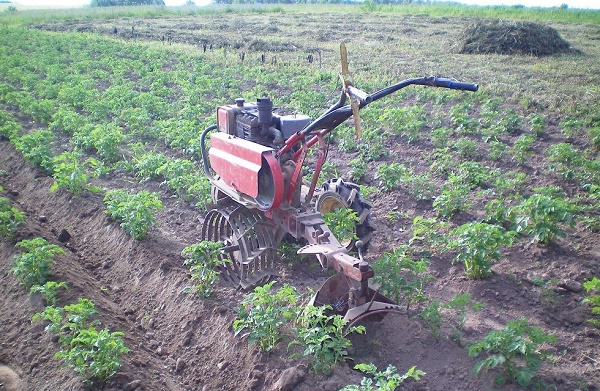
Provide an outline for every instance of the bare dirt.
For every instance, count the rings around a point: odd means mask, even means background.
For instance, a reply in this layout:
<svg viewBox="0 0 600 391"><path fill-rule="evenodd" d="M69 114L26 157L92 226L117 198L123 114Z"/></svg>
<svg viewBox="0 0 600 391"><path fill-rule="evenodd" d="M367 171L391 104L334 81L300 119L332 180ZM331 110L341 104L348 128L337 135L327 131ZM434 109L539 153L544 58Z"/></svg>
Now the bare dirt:
<svg viewBox="0 0 600 391"><path fill-rule="evenodd" d="M103 326L125 332L125 341L132 351L125 355L120 372L107 385L105 390L336 390L348 384L357 384L362 376L351 369L353 363L372 362L382 368L391 363L403 371L414 365L428 374L419 382L408 382L403 389L436 391L463 390L517 390L517 386L492 387L492 374L472 377L473 362L464 347L445 336L437 339L420 322L403 315L389 315L381 324L369 324L366 335L353 337L352 362L339 367L330 377L313 374L304 360L288 358L284 346L267 356L233 335L231 325L236 315L236 307L245 294L221 285L212 299L200 300L182 292L190 278L180 255L182 248L198 241L202 215L193 205L171 197L153 182L143 186L163 193L164 211L159 214L159 224L144 241L135 241L105 215L101 194L72 196L62 191L48 192L53 180L26 162L7 141L0 141L0 185L6 189L5 193L28 217L27 225L19 230L16 241L40 236L63 247L68 252L57 257L53 278L68 282L70 288L58 298L65 303L85 296L96 303ZM427 287L428 295L446 302L455 294L469 292L487 308L468 314L463 341L477 341L491 330L504 327L507 321L523 317L559 339L553 350L556 362L543 364L540 374L551 390L598 390L600 384L599 331L586 322L590 308L581 304L584 294L580 284L600 270L600 242L597 235L578 226L568 231L568 237L545 247L521 243L506 253L508 259L493 266L494 276L485 280L469 280L447 259L432 257L430 272L436 277ZM77 390L89 388L69 369L53 358L58 346L41 322L31 323L31 315L44 309L42 299L23 290L9 272L15 251L13 244L1 243L0 262L0 390ZM375 197L373 211L377 231L369 253L374 258L408 240L408 217L392 223L385 215L395 208L411 215L428 213L431 205L422 205L401 192ZM325 277L311 259L298 264L281 263L281 282L289 282L302 291L320 286ZM125 19L101 24L82 21L42 27L53 30L72 30L87 26L87 30L110 34L133 34L151 22ZM177 23L152 31L148 39L189 41L186 31L195 29L186 18ZM425 144L401 145L390 141L390 156L408 157L429 147ZM141 188L136 181L118 172L99 186ZM329 157L344 173L351 157L333 149ZM337 41L342 35L331 28L330 33L319 32L319 39ZM557 281L546 292L533 282L537 278ZM215 32L213 37L194 38L197 42L217 42L223 34ZM235 21L248 23L248 29L256 29L258 16ZM72 234L67 243L57 241L62 229ZM377 31L371 31L364 39L378 40ZM230 23L222 29L244 28ZM306 35L315 32L306 26ZM537 169L532 161L531 173Z"/></svg>

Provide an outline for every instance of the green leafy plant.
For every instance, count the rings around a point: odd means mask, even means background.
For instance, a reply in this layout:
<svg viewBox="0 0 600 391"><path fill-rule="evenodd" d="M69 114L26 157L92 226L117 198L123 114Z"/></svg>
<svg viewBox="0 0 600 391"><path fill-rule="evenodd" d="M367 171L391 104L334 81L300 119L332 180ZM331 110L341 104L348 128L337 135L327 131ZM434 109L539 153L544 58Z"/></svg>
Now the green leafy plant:
<svg viewBox="0 0 600 391"><path fill-rule="evenodd" d="M55 306L57 302L57 294L59 289L68 289L66 282L47 281L42 285L36 285L32 286L30 290L30 294L39 293L45 300L47 306Z"/></svg>
<svg viewBox="0 0 600 391"><path fill-rule="evenodd" d="M596 317L588 319L588 321L600 329L600 321L599 317L600 313L600 281L597 277L593 277L592 279L583 283L583 286L587 294L588 294L584 300L584 303L589 303L592 305L591 312Z"/></svg>
<svg viewBox="0 0 600 391"><path fill-rule="evenodd" d="M89 328L78 330L69 341L60 351L55 354L55 358L63 360L74 369L76 373L83 377L84 381L89 383L98 382L103 385L109 379L116 374L121 365L121 356L129 351L123 340L124 333L119 331L112 332L105 328L99 331L94 326Z"/></svg>
<svg viewBox="0 0 600 391"><path fill-rule="evenodd" d="M264 352L270 352L279 341L287 337L285 330L286 325L291 324L298 315L299 310L296 305L300 297L292 286L285 284L273 293L271 289L275 282L273 281L265 285L256 287L239 305L237 319L232 323L235 335L247 336L249 344L255 344Z"/></svg>
<svg viewBox="0 0 600 391"><path fill-rule="evenodd" d="M442 307L440 300L432 300L416 315L422 322L424 327L430 330L430 331L436 340L439 340L442 334L442 315L441 311Z"/></svg>
<svg viewBox="0 0 600 391"><path fill-rule="evenodd" d="M546 116L542 114L531 114L529 117L528 124L530 125L532 132L538 136L540 136L545 130L547 125L546 124Z"/></svg>
<svg viewBox="0 0 600 391"><path fill-rule="evenodd" d="M309 357L312 367L315 371L326 375L331 373L340 362L345 362L348 358L348 348L352 345L347 336L352 333L357 333L361 334L365 332L365 326L356 326L346 327L346 322L341 315L327 315L332 310L331 306L306 306L301 312L297 320L296 335L296 339L289 343L288 347L298 345L304 348L302 356Z"/></svg>
<svg viewBox="0 0 600 391"><path fill-rule="evenodd" d="M449 232L449 239L448 248L452 250L456 250L458 253L455 259L464 263L466 275L471 278L482 278L488 276L490 273L491 264L500 259L502 246L507 246L512 244L516 238L516 233L512 231L507 231L501 226L486 223L476 222L472 222L461 225Z"/></svg>
<svg viewBox="0 0 600 391"><path fill-rule="evenodd" d="M433 207L439 215L445 218L450 218L456 214L468 208L473 203L469 200L468 196L470 192L470 186L462 184L450 183L446 183L442 189L441 193L435 199L433 203Z"/></svg>
<svg viewBox="0 0 600 391"><path fill-rule="evenodd" d="M456 151L458 155L464 158L477 158L480 154L477 147L477 143L473 140L463 137L453 142L452 146Z"/></svg>
<svg viewBox="0 0 600 391"><path fill-rule="evenodd" d="M387 164L382 164L377 167L377 173L375 174L375 178L380 180L380 186L383 191L391 191L397 188L401 182L408 169L405 165L395 162Z"/></svg>
<svg viewBox="0 0 600 391"><path fill-rule="evenodd" d="M121 227L135 239L138 240L145 238L149 229L156 224L155 213L163 208L162 203L157 193L151 193L143 190L137 193L132 194L120 189L116 189L107 191L104 198L104 202L107 206L106 212L112 218L121 222Z"/></svg>
<svg viewBox="0 0 600 391"><path fill-rule="evenodd" d="M368 167L367 162L360 158L355 158L350 161L348 165L352 168L349 173L351 179L357 181L363 179L366 174Z"/></svg>
<svg viewBox="0 0 600 391"><path fill-rule="evenodd" d="M408 246L402 246L390 253L385 253L375 262L372 265L375 272L374 282L380 285L380 292L397 303L406 303L407 313L410 309L411 304L421 301L426 298L424 291L424 283L434 278L428 273L427 264L424 260L414 260L412 256L408 253Z"/></svg>
<svg viewBox="0 0 600 391"><path fill-rule="evenodd" d="M559 143L553 145L544 151L548 157L549 162L548 166L550 170L556 172L561 175L564 179L569 180L574 179L577 175L578 169L579 171L585 162L585 158L581 151L579 150L571 144L567 143Z"/></svg>
<svg viewBox="0 0 600 391"><path fill-rule="evenodd" d="M449 224L443 221L438 221L437 218L426 218L422 216L418 216L413 219L411 230L413 237L409 240L409 244L418 243L422 244L430 253L437 253L445 246L446 238L445 230L446 230Z"/></svg>
<svg viewBox="0 0 600 391"><path fill-rule="evenodd" d="M80 163L78 159L80 155L78 152L63 152L63 153L53 158L53 172L54 182L50 189L51 191L55 191L62 187L74 195L78 195L87 190L91 190L92 188L89 184L89 177L84 165Z"/></svg>
<svg viewBox="0 0 600 391"><path fill-rule="evenodd" d="M324 221L333 234L339 241L352 240L358 239L356 232L356 226L360 221L356 212L350 208L340 208L331 212L323 214Z"/></svg>
<svg viewBox="0 0 600 391"><path fill-rule="evenodd" d="M466 317L469 310L477 311L485 307L485 303L477 302L472 300L472 295L468 293L462 294L458 293L450 301L444 304L442 308L454 313L454 318L449 323L452 329L452 333L450 336L455 342L461 343L462 335L466 321Z"/></svg>
<svg viewBox="0 0 600 391"><path fill-rule="evenodd" d="M190 266L191 280L194 284L193 286L184 288L186 292L193 292L197 295L205 297L211 296L214 292L214 285L218 282L220 273L218 269L226 262L232 262L221 254L222 243L218 242L202 241L202 242L191 245L183 249L182 256L186 257L183 265Z"/></svg>
<svg viewBox="0 0 600 391"><path fill-rule="evenodd" d="M543 349L543 344L556 343L555 335L546 334L538 327L529 325L525 318L508 322L504 330L493 330L480 341L469 346L469 357L477 357L481 354L485 354L486 358L476 363L473 371L474 375L478 375L482 369L488 370L498 368L502 372L496 376L495 382L500 385L509 382L515 382L524 387L531 385L543 360L548 359L550 355L548 349Z"/></svg>
<svg viewBox="0 0 600 391"><path fill-rule="evenodd" d="M24 135L14 140L15 147L28 161L42 168L48 172L52 172L52 142L54 139L54 135L51 131L45 130L39 130L25 135Z"/></svg>
<svg viewBox="0 0 600 391"><path fill-rule="evenodd" d="M41 319L49 322L45 329L49 332L57 334L61 349L53 356L57 359L62 360L74 369L77 374L83 377L83 382L102 385L115 374L121 365L120 357L129 351L123 342L123 332L111 332L106 328L99 331L95 328L100 322L94 318L97 314L94 303L88 299L79 298L77 303L68 305L63 308L54 306L46 306L43 312L37 313L32 317L32 322Z"/></svg>
<svg viewBox="0 0 600 391"><path fill-rule="evenodd" d="M11 205L11 199L4 197L0 197L0 240L12 240L19 226L24 224L26 220L25 213ZM0 191L4 190L0 186Z"/></svg>
<svg viewBox="0 0 600 391"><path fill-rule="evenodd" d="M564 224L574 226L574 217L575 207L570 203L561 197L544 194L534 194L515 207L516 220L515 222L517 231L531 236L531 241L546 244L558 237L562 237L567 236L561 227Z"/></svg>
<svg viewBox="0 0 600 391"><path fill-rule="evenodd" d="M526 162L531 154L533 154L532 146L536 139L534 135L528 134L523 134L517 138L513 144L512 151L513 158L518 164L522 164Z"/></svg>
<svg viewBox="0 0 600 391"><path fill-rule="evenodd" d="M418 382L426 373L416 368L416 366L411 367L405 374L401 375L397 373L396 367L392 365L388 365L384 371L379 371L377 367L372 363L368 364L357 364L354 369L358 370L369 376L362 379L360 385L347 385L339 391L394 391L406 380L411 378Z"/></svg>
<svg viewBox="0 0 600 391"><path fill-rule="evenodd" d="M547 280L542 279L544 278L533 278L531 282L540 288L540 296L543 306L553 311L559 294L552 289L552 284L556 284L557 280L553 279Z"/></svg>
<svg viewBox="0 0 600 391"><path fill-rule="evenodd" d="M36 238L29 240L23 240L14 245L25 250L24 252L14 256L13 263L13 267L11 271L23 286L28 289L35 285L42 285L46 282L46 278L51 274L50 266L54 264L54 257L59 254L65 254L64 250L58 246L48 243L44 238Z"/></svg>
<svg viewBox="0 0 600 391"><path fill-rule="evenodd" d="M15 119L11 114L3 110L0 110L0 139L5 139L11 142L17 139L22 129L20 124Z"/></svg>

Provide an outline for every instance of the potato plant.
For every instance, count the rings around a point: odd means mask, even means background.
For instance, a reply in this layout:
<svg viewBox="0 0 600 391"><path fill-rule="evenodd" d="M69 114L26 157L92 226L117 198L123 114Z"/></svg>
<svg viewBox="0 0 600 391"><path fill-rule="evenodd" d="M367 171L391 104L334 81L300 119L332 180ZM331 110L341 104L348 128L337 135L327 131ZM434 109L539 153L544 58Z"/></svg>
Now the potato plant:
<svg viewBox="0 0 600 391"><path fill-rule="evenodd" d="M264 352L269 352L283 339L289 337L286 329L298 316L299 308L297 307L300 297L296 290L292 286L285 284L273 292L272 288L275 281L257 287L239 304L237 317L233 324L233 328L235 335L247 336L249 344L258 346Z"/></svg>
<svg viewBox="0 0 600 391"><path fill-rule="evenodd" d="M45 239L37 237L33 239L20 241L14 246L24 249L24 252L15 255L13 261L13 266L11 270L23 287L29 289L35 285L44 285L48 276L53 272L49 269L54 263L54 257L59 254L64 254L65 252L62 248L56 245L48 243Z"/></svg>
<svg viewBox="0 0 600 391"><path fill-rule="evenodd" d="M314 371L326 375L330 374L338 364L348 359L348 349L352 344L347 335L353 333L357 333L361 334L365 332L365 326L356 326L346 327L346 322L341 315L328 315L328 312L332 310L331 306L306 306L301 312L297 320L297 327L295 328L296 338L287 347L299 345L303 350L302 356L308 357Z"/></svg>
<svg viewBox="0 0 600 391"><path fill-rule="evenodd" d="M410 310L411 304L417 303L425 299L424 284L433 278L429 273L427 269L427 264L425 260L416 260L411 256L408 246L402 246L390 253L384 253L377 261L373 263L373 268L375 272L374 282L380 285L380 292L397 303L405 303L407 312Z"/></svg>
<svg viewBox="0 0 600 391"><path fill-rule="evenodd" d="M584 282L583 286L587 294L584 300L584 303L588 303L592 305L591 312L594 316L587 321L600 329L600 278L594 277L590 280Z"/></svg>
<svg viewBox="0 0 600 391"><path fill-rule="evenodd" d="M373 364L358 364L353 368L362 372L369 377L364 377L361 381L360 385L347 385L339 391L395 391L406 380L410 378L416 381L420 380L426 373L416 368L416 366L411 367L407 372L402 375L398 374L396 367L392 365L388 365L385 370L381 371Z"/></svg>
<svg viewBox="0 0 600 391"><path fill-rule="evenodd" d="M108 190L104 197L104 202L107 207L106 213L113 219L119 221L121 226L136 240L141 240L145 238L149 229L156 224L155 213L163 208L162 203L157 193L151 193L143 190L137 193L130 193L121 189Z"/></svg>
<svg viewBox="0 0 600 391"><path fill-rule="evenodd" d="M550 358L550 351L545 346L556 342L556 336L544 333L539 327L529 325L525 318L508 322L505 328L501 330L493 330L480 341L471 345L468 350L471 357L478 357L484 354L484 358L476 363L473 372L476 376L483 370L487 371L496 369L500 371L494 380L498 384L502 384L514 382L524 387L531 385L543 361Z"/></svg>
<svg viewBox="0 0 600 391"><path fill-rule="evenodd" d="M491 224L475 222L466 223L450 231L448 235L449 241L447 245L449 249L457 252L455 260L464 263L465 273L469 278L483 278L489 275L491 271L491 265L500 259L502 247L511 245L515 241L516 233L512 231L506 231L503 227Z"/></svg>
<svg viewBox="0 0 600 391"><path fill-rule="evenodd" d="M558 237L565 237L567 233L562 229L562 225L573 226L575 222L575 218L574 214L576 209L571 203L561 197L545 194L534 194L514 208L516 216L516 231L530 236L532 242L547 244Z"/></svg>
<svg viewBox="0 0 600 391"><path fill-rule="evenodd" d="M182 250L182 256L186 257L183 264L189 267L191 276L190 280L195 284L185 288L185 292L192 292L199 296L208 297L214 293L214 286L219 280L220 273L218 269L226 262L232 262L228 258L224 258L221 254L222 243L218 242L202 241L202 242L190 245Z"/></svg>
<svg viewBox="0 0 600 391"><path fill-rule="evenodd" d="M26 221L26 214L17 208L18 207L12 206L11 199L4 197L0 197L0 241L13 240L15 234L19 226L23 225ZM0 191L2 191L3 187L0 187Z"/></svg>
<svg viewBox="0 0 600 391"><path fill-rule="evenodd" d="M37 313L32 317L32 322L41 319L47 321L46 331L57 335L61 348L54 356L57 360L61 360L73 368L75 372L83 378L84 382L103 386L110 378L114 376L121 366L121 356L129 351L123 340L124 333L119 331L112 332L106 328L99 330L95 327L101 323L95 317L97 313L94 303L87 299L80 298L77 303L63 307L47 306L43 312Z"/></svg>

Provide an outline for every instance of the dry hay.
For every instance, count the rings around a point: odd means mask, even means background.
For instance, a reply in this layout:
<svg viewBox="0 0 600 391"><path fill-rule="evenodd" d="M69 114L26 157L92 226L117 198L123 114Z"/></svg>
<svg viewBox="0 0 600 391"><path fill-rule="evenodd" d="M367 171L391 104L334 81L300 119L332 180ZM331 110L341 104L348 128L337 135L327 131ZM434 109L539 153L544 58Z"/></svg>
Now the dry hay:
<svg viewBox="0 0 600 391"><path fill-rule="evenodd" d="M550 27L530 22L493 19L495 20L481 20L465 29L462 35L460 53L473 54L519 54L541 56L567 52L570 50L570 44L561 38L557 31Z"/></svg>

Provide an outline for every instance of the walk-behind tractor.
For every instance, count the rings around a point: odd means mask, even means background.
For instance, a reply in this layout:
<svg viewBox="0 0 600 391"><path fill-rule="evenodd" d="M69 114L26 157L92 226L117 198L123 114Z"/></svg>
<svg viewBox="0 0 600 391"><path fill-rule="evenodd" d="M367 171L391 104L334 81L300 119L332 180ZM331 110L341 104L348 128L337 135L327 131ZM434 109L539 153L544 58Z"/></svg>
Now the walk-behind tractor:
<svg viewBox="0 0 600 391"><path fill-rule="evenodd" d="M324 269L334 269L338 273L327 280L313 299L314 305L329 305L352 324L372 314L381 317L388 311L398 311L399 307L369 286L369 279L374 276L373 269L362 256L374 230L370 220L371 204L360 196L358 186L340 179L332 179L317 187L318 179L327 156L328 146L324 136L353 116L356 129L360 135L359 110L373 102L410 85L421 85L471 91L477 91L478 85L434 77L411 78L370 94L355 87L348 71L346 49L341 43L342 90L338 101L314 121L304 115L288 115L278 114L269 98L265 97L249 104L238 98L233 105L218 106L217 111L217 123L204 131L201 137L203 165L212 186L213 209L208 212L202 228L202 239L223 243L221 273L224 279L243 289L247 289L266 282L276 274L277 249L284 238L289 237L306 244L297 253L315 255ZM353 238L336 238L325 223L324 215L342 208L351 208L358 217ZM210 148L206 151L205 140L210 133ZM309 154L313 146L317 150Z"/></svg>

